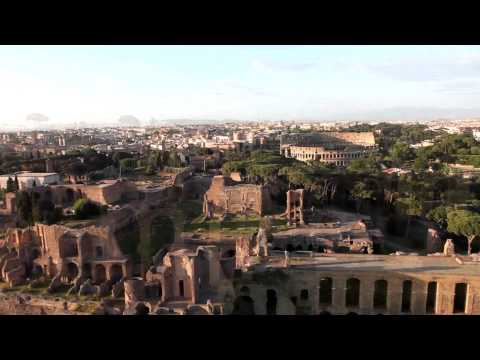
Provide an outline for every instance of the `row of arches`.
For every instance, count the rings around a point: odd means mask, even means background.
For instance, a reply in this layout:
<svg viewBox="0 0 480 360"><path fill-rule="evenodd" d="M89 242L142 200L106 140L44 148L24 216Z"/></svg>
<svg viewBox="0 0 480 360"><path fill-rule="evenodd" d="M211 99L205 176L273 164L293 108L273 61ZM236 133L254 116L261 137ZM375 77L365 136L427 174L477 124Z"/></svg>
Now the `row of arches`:
<svg viewBox="0 0 480 360"><path fill-rule="evenodd" d="M372 304L374 310L382 312L387 310L388 292L388 282L382 278L374 282ZM360 280L356 278L350 278L346 280L345 295L345 307L351 310L360 307L360 294L361 296ZM254 315L254 301L250 296L250 292L248 287L243 286L240 291L240 296L235 299L233 314L250 315ZM334 289L332 277L321 278L318 289L319 293L318 300L322 313L326 313L325 307L333 304L333 291ZM455 290L453 302L453 314L466 313L468 283L455 283ZM401 305L401 313L412 313L412 307L413 284L412 280L404 280L402 284ZM437 291L438 285L436 281L432 281L427 284L427 291L425 305L425 314L436 314L438 292ZM299 299L295 296L291 298L292 303L296 306L297 314L309 314L309 289L301 289ZM266 289L266 315L276 315L278 302L277 293L274 289Z"/></svg>
<svg viewBox="0 0 480 360"><path fill-rule="evenodd" d="M388 292L388 282L383 279L374 281L373 304L373 309L378 310L386 310L387 306ZM345 307L358 307L360 303L360 280L356 278L351 278L346 280L345 297ZM466 313L466 303L468 287L468 283L456 283L454 296L453 313ZM401 313L410 313L412 310L413 281L409 280L403 280L402 287ZM325 278L320 280L319 293L319 305L332 305L332 296L333 282L332 278ZM425 305L425 311L428 315L436 313L437 301L437 281L430 281L427 286L427 295Z"/></svg>
<svg viewBox="0 0 480 360"><path fill-rule="evenodd" d="M101 284L107 280L107 272L105 266L101 264L97 264L92 268L92 264L88 263L84 263L82 267L82 273L83 277L91 279L96 283ZM113 264L109 270L110 280L114 283L118 282L124 275L122 266L119 264ZM67 264L66 269L68 281L73 281L79 274L79 269L76 263L71 262Z"/></svg>

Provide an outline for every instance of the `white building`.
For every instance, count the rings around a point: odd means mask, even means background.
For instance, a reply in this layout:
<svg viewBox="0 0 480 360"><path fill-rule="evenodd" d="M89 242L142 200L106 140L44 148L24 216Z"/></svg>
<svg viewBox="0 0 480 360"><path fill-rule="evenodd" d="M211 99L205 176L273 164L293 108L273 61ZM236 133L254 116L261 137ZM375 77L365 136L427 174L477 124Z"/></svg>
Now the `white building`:
<svg viewBox="0 0 480 360"><path fill-rule="evenodd" d="M476 141L480 141L480 131L476 130L475 129L472 133L473 136Z"/></svg>
<svg viewBox="0 0 480 360"><path fill-rule="evenodd" d="M0 175L0 189L6 189L8 180L10 177L13 181L16 175L18 181L20 190L27 189L33 187L34 182L36 186L59 184L61 183L59 173L36 173L25 171L11 174Z"/></svg>

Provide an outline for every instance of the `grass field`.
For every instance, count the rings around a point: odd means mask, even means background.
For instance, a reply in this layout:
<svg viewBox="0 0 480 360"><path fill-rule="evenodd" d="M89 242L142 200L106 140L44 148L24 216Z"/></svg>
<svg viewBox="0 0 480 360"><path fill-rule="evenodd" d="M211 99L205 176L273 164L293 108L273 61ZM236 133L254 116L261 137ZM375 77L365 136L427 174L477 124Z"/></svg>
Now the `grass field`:
<svg viewBox="0 0 480 360"><path fill-rule="evenodd" d="M173 215L177 229L182 232L203 233L207 232L222 233L226 235L247 235L252 234L258 230L261 217L257 215L229 215L222 221L219 219L205 219L202 210L202 202L190 200L178 203ZM286 219L272 219L273 232L286 229Z"/></svg>

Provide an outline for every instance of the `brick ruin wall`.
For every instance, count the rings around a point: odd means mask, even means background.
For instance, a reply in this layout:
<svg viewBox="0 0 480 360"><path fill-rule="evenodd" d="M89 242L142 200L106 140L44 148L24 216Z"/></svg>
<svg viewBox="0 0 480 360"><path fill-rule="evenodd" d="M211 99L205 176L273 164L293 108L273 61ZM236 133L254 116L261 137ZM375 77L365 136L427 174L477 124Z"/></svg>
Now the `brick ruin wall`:
<svg viewBox="0 0 480 360"><path fill-rule="evenodd" d="M73 191L74 200L82 196L87 198L92 201L102 205L114 204L126 199L135 199L137 192L135 185L126 181L121 181L110 184L100 185L95 185L75 184L51 186L50 188L53 194L53 199L56 204L64 204L68 202L68 188Z"/></svg>
<svg viewBox="0 0 480 360"><path fill-rule="evenodd" d="M261 215L270 210L272 205L268 188L260 185L244 184L240 184L236 185L231 179L226 177L217 176L213 178L211 187L206 193L207 201L213 205L215 214L221 214L225 212L230 213L238 214L245 210L254 212Z"/></svg>

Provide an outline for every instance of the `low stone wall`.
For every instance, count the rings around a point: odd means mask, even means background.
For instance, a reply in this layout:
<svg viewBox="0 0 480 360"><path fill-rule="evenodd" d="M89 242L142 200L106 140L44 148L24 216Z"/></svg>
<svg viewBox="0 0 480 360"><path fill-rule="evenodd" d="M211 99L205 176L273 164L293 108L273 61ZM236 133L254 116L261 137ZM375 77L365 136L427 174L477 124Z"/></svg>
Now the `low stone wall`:
<svg viewBox="0 0 480 360"><path fill-rule="evenodd" d="M60 299L56 302L55 299L46 299L38 298L23 294L20 296L14 293L8 294L4 293L0 293L0 315L91 315L88 313L73 310L77 304L66 302Z"/></svg>

